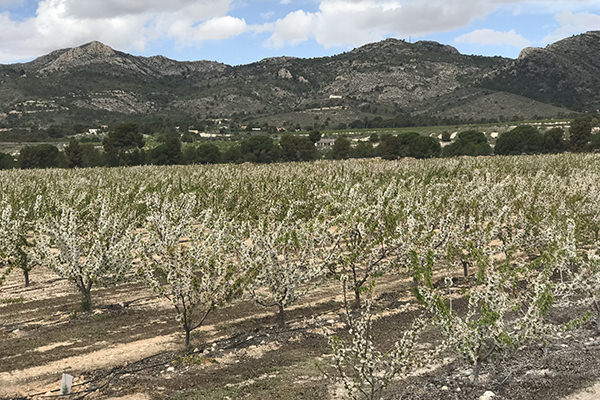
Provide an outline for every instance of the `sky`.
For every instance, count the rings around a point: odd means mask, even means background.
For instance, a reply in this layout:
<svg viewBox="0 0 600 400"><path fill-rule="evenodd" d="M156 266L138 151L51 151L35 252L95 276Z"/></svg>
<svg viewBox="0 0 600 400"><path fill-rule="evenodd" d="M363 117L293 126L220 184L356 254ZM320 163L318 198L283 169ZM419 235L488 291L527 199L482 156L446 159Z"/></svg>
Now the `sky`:
<svg viewBox="0 0 600 400"><path fill-rule="evenodd" d="M162 55L179 60L213 60L233 65L245 64L274 56L316 57L332 55L390 37L414 41L433 40L454 46L464 54L495 55L516 58L523 48L531 46L541 47L566 37L592 30L600 30L600 0L0 0L0 64L26 61L58 49L78 46L96 40L122 51L145 56Z"/></svg>

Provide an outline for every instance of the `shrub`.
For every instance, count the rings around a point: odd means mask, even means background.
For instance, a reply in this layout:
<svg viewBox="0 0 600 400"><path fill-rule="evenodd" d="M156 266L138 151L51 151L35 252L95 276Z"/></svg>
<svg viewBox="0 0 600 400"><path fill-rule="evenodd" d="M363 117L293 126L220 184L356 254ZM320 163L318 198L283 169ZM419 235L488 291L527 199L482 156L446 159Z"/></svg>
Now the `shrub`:
<svg viewBox="0 0 600 400"><path fill-rule="evenodd" d="M560 128L554 128L549 130L544 133L544 153L561 153L567 150L567 143L564 137L564 130Z"/></svg>
<svg viewBox="0 0 600 400"><path fill-rule="evenodd" d="M31 146L27 146L22 149L21 150L18 160L18 166L23 169L44 168L55 168L60 166L60 159L58 147L48 144L41 144L43 145Z"/></svg>
<svg viewBox="0 0 600 400"><path fill-rule="evenodd" d="M468 156L484 156L491 155L493 151L490 145L488 144L487 139L483 133L475 131L466 131L459 134L456 141L448 146L444 147L442 154L445 157Z"/></svg>
<svg viewBox="0 0 600 400"><path fill-rule="evenodd" d="M539 154L544 152L544 144L545 140L543 135L534 127L530 126L521 126L501 135L498 139L495 149L495 154L501 155Z"/></svg>

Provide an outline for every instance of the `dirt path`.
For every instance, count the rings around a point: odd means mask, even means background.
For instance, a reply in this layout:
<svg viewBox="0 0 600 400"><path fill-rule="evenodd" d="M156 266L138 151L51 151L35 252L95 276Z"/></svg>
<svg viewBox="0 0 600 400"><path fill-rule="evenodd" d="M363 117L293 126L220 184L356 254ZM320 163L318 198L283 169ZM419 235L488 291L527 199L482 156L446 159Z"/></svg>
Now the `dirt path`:
<svg viewBox="0 0 600 400"><path fill-rule="evenodd" d="M600 400L600 382L595 385L585 389L566 398L565 400Z"/></svg>
<svg viewBox="0 0 600 400"><path fill-rule="evenodd" d="M32 287L23 288L20 274L13 274L0 293L0 300L19 299L16 303L4 302L0 308L0 318L4 332L0 329L0 341L4 342L4 350L0 347L0 356L12 364L13 370L7 363L0 370L0 396L24 395L57 389L61 375L65 372L76 376L75 383L82 382L89 372L118 366L160 353L180 349L181 336L169 304L158 299L137 303L129 314L98 312L94 315L73 318L72 309L77 309L77 295L67 281L58 278L49 270L39 268L32 272ZM215 318L196 331L205 340L215 340L230 335L230 327L247 324L254 325L268 325L275 314L275 310L256 307L251 301L219 310ZM295 320L294 325L302 324L306 309L330 309L318 317L324 320L337 319L338 308L334 304L342 301L337 282L330 282L313 291L299 304L289 307L288 311L290 320ZM149 293L142 293L130 285L123 285L109 290L99 290L95 292L97 305L118 304ZM273 342L248 349L242 353L251 358L260 358L263 352L275 350ZM398 281L382 282L379 290L390 290L399 285ZM234 363L231 353L221 360L222 366Z"/></svg>
<svg viewBox="0 0 600 400"><path fill-rule="evenodd" d="M297 400L323 399L333 386L315 367L315 362L324 363L330 350L323 332L343 328L342 299L338 281L329 281L312 291L299 303L286 309L288 332L280 332L275 326L276 310L261 308L249 299L217 310L193 336L193 346L200 348L190 360L170 352L181 349L182 335L169 303L155 297L140 284L132 283L94 292L98 308L95 313L85 315L74 313L80 299L68 283L41 269L32 276L34 285L26 290L20 286L20 275L15 275L0 292L0 378L0 398L30 395L58 389L63 371L75 375L75 384L105 376L108 369L124 366L156 354L159 364L138 374L123 373L93 399L169 399L181 394L181 399L209 398L213 399L246 397L250 399ZM600 400L600 383L582 391L578 389L598 381L599 364L594 340L583 338L576 343L566 339L560 344L557 358L542 362L539 353L534 352L512 362L510 369L518 372L504 384L492 388L499 400ZM388 275L380 279L375 289L376 302L381 308L374 319L378 340L386 343L411 321L416 308L410 291L411 279ZM464 370L466 366L450 362L437 366L441 372L425 372L398 385L397 392L421 400L468 400L480 398L479 390L466 388L461 376L456 375L456 370ZM551 371L552 380L547 382L527 373L537 371ZM138 297L144 299L127 308L122 305ZM501 369L490 376L505 373Z"/></svg>
<svg viewBox="0 0 600 400"><path fill-rule="evenodd" d="M144 358L167 350L175 350L179 347L176 335L167 335L144 340L136 341L125 344L109 346L106 349L72 357L63 358L43 365L10 372L0 373L0 396L15 395L25 395L34 391L43 391L57 389L57 383L64 372L75 371L79 372L105 368L123 364L130 361Z"/></svg>

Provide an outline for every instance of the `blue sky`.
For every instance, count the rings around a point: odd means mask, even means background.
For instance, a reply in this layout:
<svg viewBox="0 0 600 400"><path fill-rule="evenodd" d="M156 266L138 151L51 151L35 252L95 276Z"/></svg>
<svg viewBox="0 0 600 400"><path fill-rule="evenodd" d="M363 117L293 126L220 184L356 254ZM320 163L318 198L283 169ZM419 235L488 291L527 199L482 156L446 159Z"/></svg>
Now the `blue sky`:
<svg viewBox="0 0 600 400"><path fill-rule="evenodd" d="M389 37L417 40L434 40L455 46L463 53L515 57L526 46L544 46L561 38L591 30L600 30L600 0L291 0L0 0L0 63L25 61L57 49L77 46L93 40L99 40L119 50L145 56L160 54L179 60L209 59L232 64L243 64L274 56L315 57L334 54Z"/></svg>

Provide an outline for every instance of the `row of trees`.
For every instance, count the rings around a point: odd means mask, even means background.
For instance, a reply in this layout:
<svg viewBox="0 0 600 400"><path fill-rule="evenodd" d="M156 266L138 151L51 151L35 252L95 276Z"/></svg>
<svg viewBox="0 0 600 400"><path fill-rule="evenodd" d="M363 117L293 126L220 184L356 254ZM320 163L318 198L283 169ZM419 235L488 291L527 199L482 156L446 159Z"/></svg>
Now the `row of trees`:
<svg viewBox="0 0 600 400"><path fill-rule="evenodd" d="M542 343L562 330L594 320L600 330L600 260L596 254L600 232L599 165L596 154L528 157L433 160L425 162L320 162L309 165L190 167L57 171L5 171L0 182L0 253L3 277L19 268L27 275L35 266L44 265L75 285L87 310L93 306L93 288L125 280L143 280L157 294L169 300L189 346L192 331L223 305L248 298L277 310L279 324L285 324L285 310L313 288L335 279L343 296L350 335L330 335L335 367L349 392L357 398L379 398L392 380L439 356L454 353L472 366L475 380L488 360L529 343ZM374 340L372 324L379 316L372 292L382 278L400 282L412 277L415 298L422 307L419 317L396 337L391 351ZM417 346L424 331L442 341L434 353ZM573 320L566 324L553 317L553 311L567 307ZM468 286L454 287L459 272L467 277ZM467 307L452 306L463 297ZM355 298L351 305L347 293Z"/></svg>
<svg viewBox="0 0 600 400"><path fill-rule="evenodd" d="M299 161L314 161L322 158L333 159L366 158L380 157L390 160L407 157L422 159L440 157L533 154L553 154L567 151L582 152L600 149L600 134L592 135L592 127L599 123L591 115L574 119L567 141L564 130L557 128L548 130L543 133L531 126L521 126L499 136L494 149L483 133L475 131L462 131L454 141L442 148L439 140L412 132L395 135L385 134L380 136L374 133L368 141L362 141L354 145L346 137L338 137L332 147L323 153L314 146L321 138L319 131L313 131L307 136L284 134L277 144L268 136L257 136L235 143L223 149L209 142L182 147L180 135L173 133L160 136L158 145L149 150L144 150L145 142L136 124L121 124L111 130L103 142L103 151L90 144L81 144L73 139L61 153L55 146L47 144L23 148L16 164L10 155L0 154L0 170L15 167L26 168L120 166L237 163L249 162L264 163ZM451 141L446 133L442 138L443 143Z"/></svg>

